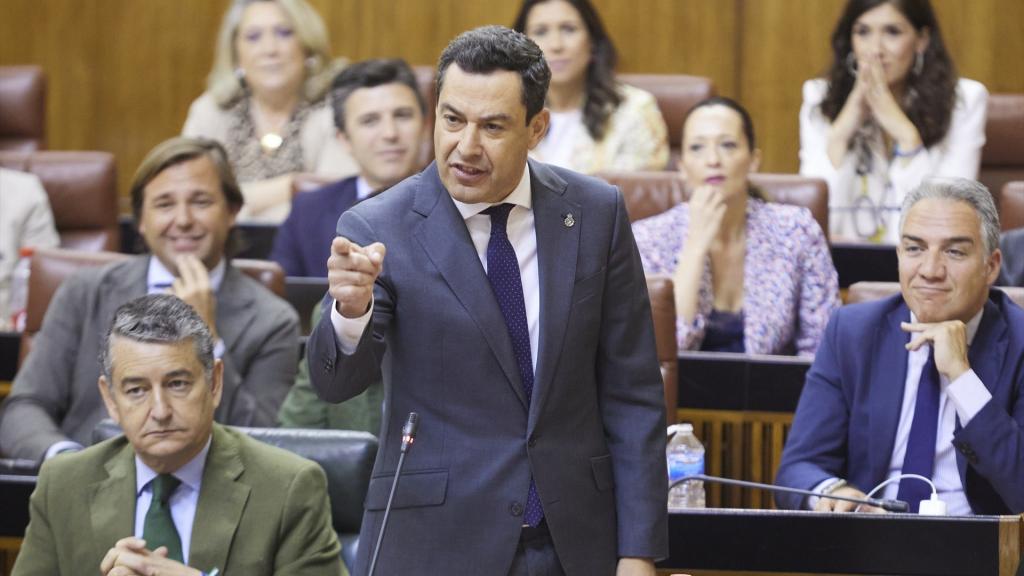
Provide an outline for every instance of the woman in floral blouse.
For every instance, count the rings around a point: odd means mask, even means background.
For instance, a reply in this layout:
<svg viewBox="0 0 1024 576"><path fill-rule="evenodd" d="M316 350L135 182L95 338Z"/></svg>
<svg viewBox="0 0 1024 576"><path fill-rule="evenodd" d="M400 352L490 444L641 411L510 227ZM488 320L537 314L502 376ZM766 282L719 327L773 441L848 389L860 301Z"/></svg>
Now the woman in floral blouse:
<svg viewBox="0 0 1024 576"><path fill-rule="evenodd" d="M633 230L647 274L670 274L674 277L679 349L757 353L814 355L832 310L838 305L838 279L823 232L807 208L769 202L764 193L751 185L747 177L760 163L752 123L746 109L730 99L714 96L693 107L684 125L682 167L691 190L690 201L634 224Z"/></svg>

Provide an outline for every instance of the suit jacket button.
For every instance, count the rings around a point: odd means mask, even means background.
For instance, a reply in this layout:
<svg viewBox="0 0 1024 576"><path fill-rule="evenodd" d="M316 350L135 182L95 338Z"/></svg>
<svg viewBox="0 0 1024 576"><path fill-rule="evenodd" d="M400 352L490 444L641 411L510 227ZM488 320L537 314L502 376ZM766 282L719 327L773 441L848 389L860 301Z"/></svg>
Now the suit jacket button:
<svg viewBox="0 0 1024 576"><path fill-rule="evenodd" d="M518 502L513 502L510 506L510 512L513 516L518 517L522 516L524 512L524 508L522 504Z"/></svg>

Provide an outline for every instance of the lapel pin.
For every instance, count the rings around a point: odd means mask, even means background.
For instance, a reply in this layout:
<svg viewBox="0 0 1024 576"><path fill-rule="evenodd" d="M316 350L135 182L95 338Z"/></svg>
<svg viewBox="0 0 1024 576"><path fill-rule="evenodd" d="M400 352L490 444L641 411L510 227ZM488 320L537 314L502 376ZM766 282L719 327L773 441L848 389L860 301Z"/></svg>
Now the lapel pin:
<svg viewBox="0 0 1024 576"><path fill-rule="evenodd" d="M575 219L571 213L567 213L564 217L564 218L563 222L566 227L573 227L575 223Z"/></svg>

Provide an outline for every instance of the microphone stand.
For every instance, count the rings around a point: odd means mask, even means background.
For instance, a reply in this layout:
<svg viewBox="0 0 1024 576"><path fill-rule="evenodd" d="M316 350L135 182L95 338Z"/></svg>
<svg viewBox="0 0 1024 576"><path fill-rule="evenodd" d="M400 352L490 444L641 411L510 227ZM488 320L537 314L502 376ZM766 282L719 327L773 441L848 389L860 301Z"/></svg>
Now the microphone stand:
<svg viewBox="0 0 1024 576"><path fill-rule="evenodd" d="M377 539L368 573L368 576L373 576L387 525L392 504L404 463L405 456L414 441L418 426L418 412L411 412L408 417L407 421L402 430L403 435L399 458L395 474L386 505L380 531Z"/></svg>
<svg viewBox="0 0 1024 576"><path fill-rule="evenodd" d="M671 483L669 490L686 482L697 480L749 488L762 489L774 492L785 492L851 502L857 504L874 506L892 512L907 512L909 508L908 503L898 500L847 497L831 494L821 494L808 490L780 486L699 474L684 477Z"/></svg>

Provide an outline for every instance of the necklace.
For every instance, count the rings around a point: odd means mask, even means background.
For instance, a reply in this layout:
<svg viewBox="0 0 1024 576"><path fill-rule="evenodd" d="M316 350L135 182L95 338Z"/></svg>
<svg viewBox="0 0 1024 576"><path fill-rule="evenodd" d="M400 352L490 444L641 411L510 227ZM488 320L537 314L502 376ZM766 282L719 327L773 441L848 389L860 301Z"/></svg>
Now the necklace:
<svg viewBox="0 0 1024 576"><path fill-rule="evenodd" d="M275 132L266 132L260 139L260 144L264 151L269 153L277 150L283 142L282 136Z"/></svg>

